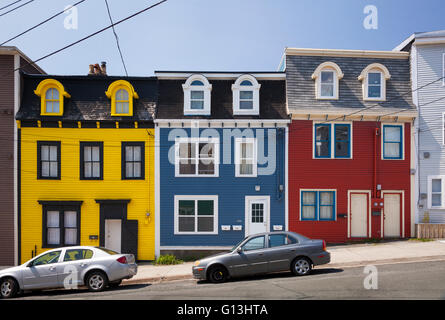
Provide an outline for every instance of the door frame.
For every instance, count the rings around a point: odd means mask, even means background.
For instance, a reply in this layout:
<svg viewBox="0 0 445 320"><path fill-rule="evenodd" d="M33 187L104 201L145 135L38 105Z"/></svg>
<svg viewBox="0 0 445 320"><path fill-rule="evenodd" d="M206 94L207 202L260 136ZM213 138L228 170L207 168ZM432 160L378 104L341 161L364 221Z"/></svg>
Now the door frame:
<svg viewBox="0 0 445 320"><path fill-rule="evenodd" d="M351 234L351 228L352 230L351 221L351 198L352 194L366 194L368 198L367 199L368 203L367 228L367 233L366 238L369 238L371 235L371 191L369 190L348 190L348 216L347 237L352 239ZM359 237L353 237L356 238L361 238Z"/></svg>
<svg viewBox="0 0 445 320"><path fill-rule="evenodd" d="M399 220L401 224L400 231L400 238L404 238L405 232L405 195L404 190L385 190L381 192L381 198L384 202L384 195L387 194L400 194L400 199L401 203L400 208L400 220ZM381 213L381 237L385 239L384 230L384 206Z"/></svg>
<svg viewBox="0 0 445 320"><path fill-rule="evenodd" d="M246 238L249 234L250 214L250 202L253 201L266 201L267 211L265 211L266 227L266 232L270 232L270 196L268 195L264 195L262 196L245 196L245 224L244 228L245 230L245 234Z"/></svg>

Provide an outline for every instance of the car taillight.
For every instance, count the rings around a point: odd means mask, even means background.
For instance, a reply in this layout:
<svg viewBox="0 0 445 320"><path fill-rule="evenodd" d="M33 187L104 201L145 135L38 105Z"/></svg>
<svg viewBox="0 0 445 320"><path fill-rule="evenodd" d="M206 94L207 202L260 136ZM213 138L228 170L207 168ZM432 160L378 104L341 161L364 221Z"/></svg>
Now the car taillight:
<svg viewBox="0 0 445 320"><path fill-rule="evenodd" d="M119 258L118 257L117 261L122 264L127 264L127 260L125 256L123 256Z"/></svg>
<svg viewBox="0 0 445 320"><path fill-rule="evenodd" d="M323 239L323 250L326 251L326 243Z"/></svg>

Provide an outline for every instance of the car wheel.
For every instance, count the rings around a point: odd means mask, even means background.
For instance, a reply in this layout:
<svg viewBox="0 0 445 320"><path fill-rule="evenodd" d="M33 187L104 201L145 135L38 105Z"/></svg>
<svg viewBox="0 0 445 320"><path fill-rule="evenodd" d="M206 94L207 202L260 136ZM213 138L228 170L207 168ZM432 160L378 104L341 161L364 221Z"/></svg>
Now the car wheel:
<svg viewBox="0 0 445 320"><path fill-rule="evenodd" d="M299 257L294 260L291 267L291 270L295 275L300 276L307 275L312 269L312 263L307 258L303 257Z"/></svg>
<svg viewBox="0 0 445 320"><path fill-rule="evenodd" d="M107 287L108 283L108 279L105 273L101 271L94 271L88 275L86 282L86 284L89 290L93 292L97 292L102 291Z"/></svg>
<svg viewBox="0 0 445 320"><path fill-rule="evenodd" d="M117 288L122 282L122 280L118 280L120 281L111 282L109 283L109 287L112 288Z"/></svg>
<svg viewBox="0 0 445 320"><path fill-rule="evenodd" d="M228 276L227 270L224 267L220 266L216 266L212 268L211 268L209 272L209 280L214 283L222 283L226 281Z"/></svg>
<svg viewBox="0 0 445 320"><path fill-rule="evenodd" d="M18 289L18 285L16 281L14 279L10 278L5 278L7 279L2 280L0 284L0 293L1 297L6 299L8 298L12 298L17 295Z"/></svg>

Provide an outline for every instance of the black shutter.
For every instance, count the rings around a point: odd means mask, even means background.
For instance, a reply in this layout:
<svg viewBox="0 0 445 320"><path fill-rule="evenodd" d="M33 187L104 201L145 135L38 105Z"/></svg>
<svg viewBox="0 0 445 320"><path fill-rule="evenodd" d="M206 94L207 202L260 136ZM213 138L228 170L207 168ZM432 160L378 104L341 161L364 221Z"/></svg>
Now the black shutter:
<svg viewBox="0 0 445 320"><path fill-rule="evenodd" d="M137 260L138 237L138 220L122 220L122 237L121 252L125 254L129 253L134 255L136 260Z"/></svg>

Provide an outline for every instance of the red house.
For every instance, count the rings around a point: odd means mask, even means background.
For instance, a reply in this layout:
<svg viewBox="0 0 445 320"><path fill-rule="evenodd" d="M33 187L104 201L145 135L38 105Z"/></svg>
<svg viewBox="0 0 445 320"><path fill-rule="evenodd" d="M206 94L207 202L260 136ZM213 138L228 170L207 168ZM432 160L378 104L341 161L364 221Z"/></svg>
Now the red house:
<svg viewBox="0 0 445 320"><path fill-rule="evenodd" d="M417 113L411 97L409 54L400 52L344 50L298 49L288 48L285 52L282 67L286 72L287 103L292 119L288 134L288 174L287 181L288 203L288 229L313 238L320 238L332 243L367 238L402 238L414 236L414 207L412 202L414 181L414 135L412 126Z"/></svg>

